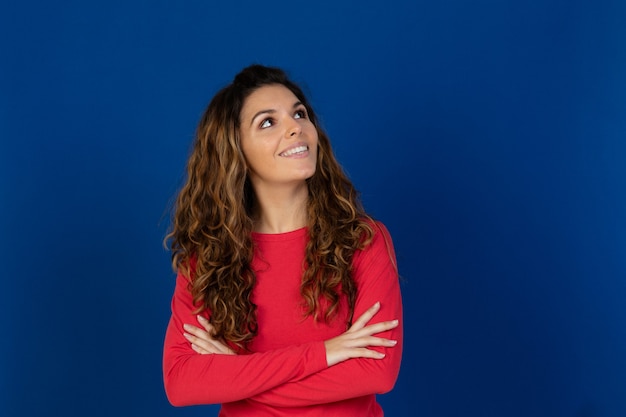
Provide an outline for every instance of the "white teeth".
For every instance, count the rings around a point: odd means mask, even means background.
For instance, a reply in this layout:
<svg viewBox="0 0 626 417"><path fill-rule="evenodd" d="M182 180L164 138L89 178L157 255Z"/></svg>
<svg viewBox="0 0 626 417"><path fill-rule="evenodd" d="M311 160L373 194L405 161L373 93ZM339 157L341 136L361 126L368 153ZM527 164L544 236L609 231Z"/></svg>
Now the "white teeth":
<svg viewBox="0 0 626 417"><path fill-rule="evenodd" d="M295 154L304 152L308 150L308 147L306 146L299 146L284 152L280 155L285 156L290 156Z"/></svg>

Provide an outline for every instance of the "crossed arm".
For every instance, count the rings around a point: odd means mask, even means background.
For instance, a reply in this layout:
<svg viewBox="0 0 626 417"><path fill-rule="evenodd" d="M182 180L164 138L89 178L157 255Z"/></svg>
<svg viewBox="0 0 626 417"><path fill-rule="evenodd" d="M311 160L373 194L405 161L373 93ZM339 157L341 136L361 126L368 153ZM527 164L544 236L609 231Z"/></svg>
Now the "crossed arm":
<svg viewBox="0 0 626 417"><path fill-rule="evenodd" d="M172 317L167 331L164 355L164 375L166 391L172 404L179 405L222 403L246 399L276 406L304 406L337 401L369 394L387 392L393 387L400 365L402 346L402 310L397 274L393 261L393 251L387 237L379 235L372 244L368 256L356 262L354 270L359 290L355 310L357 319L348 331L328 340L302 344L260 353L237 355L224 342L211 338L212 330L207 320L199 319L191 313L194 309L185 278L179 275L172 305Z"/></svg>

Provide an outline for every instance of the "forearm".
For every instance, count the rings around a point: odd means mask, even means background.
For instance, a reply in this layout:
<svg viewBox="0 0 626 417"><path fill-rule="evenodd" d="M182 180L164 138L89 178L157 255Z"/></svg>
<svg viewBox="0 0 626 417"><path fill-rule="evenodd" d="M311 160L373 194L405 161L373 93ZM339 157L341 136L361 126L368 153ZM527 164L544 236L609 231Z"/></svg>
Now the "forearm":
<svg viewBox="0 0 626 417"><path fill-rule="evenodd" d="M223 403L246 399L275 388L291 380L303 378L326 367L323 343L312 343L268 352L245 355L223 355L217 354L199 355L186 346L169 344L167 340L176 329L170 328L166 337L166 344L163 365L165 390L170 402L176 406Z"/></svg>
<svg viewBox="0 0 626 417"><path fill-rule="evenodd" d="M389 391L393 388L399 372L402 353L402 331L400 327L389 335L399 342L395 347L390 348L376 349L386 354L383 360L363 358L351 359L328 368L321 370L310 376L290 381L255 396L251 399L267 404L284 407L305 406L333 402L373 394L381 394Z"/></svg>

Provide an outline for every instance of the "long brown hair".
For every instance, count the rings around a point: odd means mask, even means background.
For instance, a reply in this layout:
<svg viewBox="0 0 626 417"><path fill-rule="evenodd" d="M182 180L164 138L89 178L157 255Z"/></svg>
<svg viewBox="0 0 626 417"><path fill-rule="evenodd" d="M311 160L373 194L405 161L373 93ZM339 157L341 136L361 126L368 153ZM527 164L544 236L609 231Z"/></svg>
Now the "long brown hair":
<svg viewBox="0 0 626 417"><path fill-rule="evenodd" d="M247 97L261 86L279 84L289 89L307 109L308 116L318 131L318 152L316 173L307 181L309 190L308 211L308 227L309 241L306 247L305 270L301 285L304 313L326 323L335 317L342 294L346 296L349 308L347 326L352 322L357 291L351 272L352 257L357 249L361 249L371 241L373 220L365 214L354 187L333 155L328 137L319 126L316 115L302 91L281 69L256 65L241 70L232 83L216 93L199 122L192 151L187 164L187 178L176 200L171 228L165 239L171 246L173 268L190 278L190 290L199 311L207 308L216 336L244 348L257 333L256 306L251 300L255 279L251 264L254 252L251 236L255 206L255 195L248 177L246 162L240 144L239 124L241 111Z"/></svg>

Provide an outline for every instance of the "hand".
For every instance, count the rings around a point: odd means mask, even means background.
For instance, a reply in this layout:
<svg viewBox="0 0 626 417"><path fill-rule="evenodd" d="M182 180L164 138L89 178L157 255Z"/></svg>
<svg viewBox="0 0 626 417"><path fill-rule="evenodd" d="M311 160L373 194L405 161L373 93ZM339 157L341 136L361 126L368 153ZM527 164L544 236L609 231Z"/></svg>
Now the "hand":
<svg viewBox="0 0 626 417"><path fill-rule="evenodd" d="M377 302L358 318L348 330L343 334L325 342L327 362L328 367L352 358L365 358L380 359L384 358L384 354L368 348L372 346L391 347L395 346L398 341L372 336L375 334L390 330L398 326L398 320L382 322L366 326L366 325L380 309L380 303Z"/></svg>
<svg viewBox="0 0 626 417"><path fill-rule="evenodd" d="M211 336L213 332L213 328L207 319L201 316L198 316L198 320L203 328L199 328L189 324L184 324L184 330L186 331L184 334L185 338L190 342L193 350L200 354L220 354L235 355L236 353L231 349L221 340L216 339Z"/></svg>

